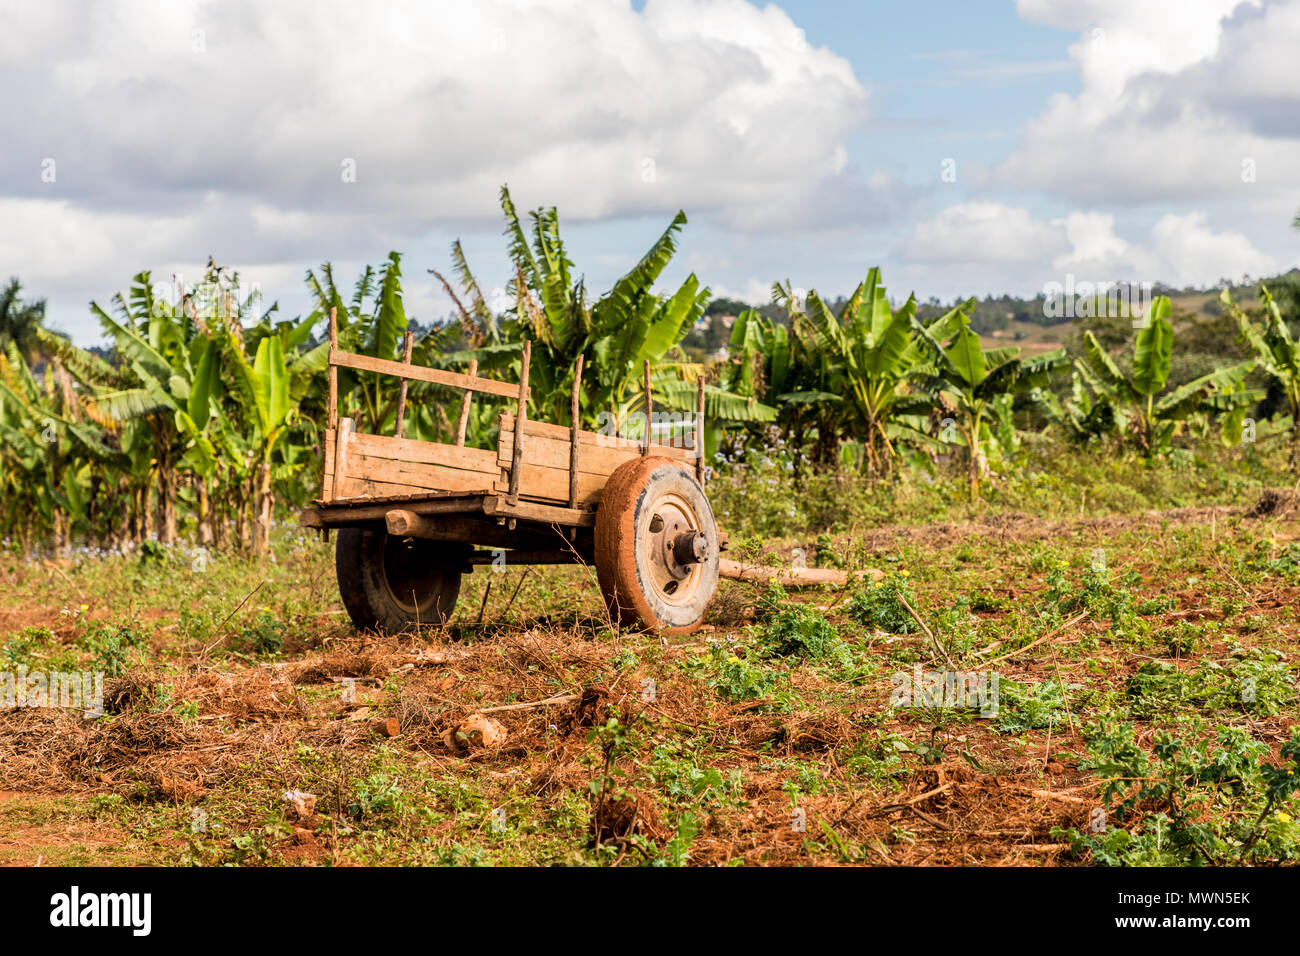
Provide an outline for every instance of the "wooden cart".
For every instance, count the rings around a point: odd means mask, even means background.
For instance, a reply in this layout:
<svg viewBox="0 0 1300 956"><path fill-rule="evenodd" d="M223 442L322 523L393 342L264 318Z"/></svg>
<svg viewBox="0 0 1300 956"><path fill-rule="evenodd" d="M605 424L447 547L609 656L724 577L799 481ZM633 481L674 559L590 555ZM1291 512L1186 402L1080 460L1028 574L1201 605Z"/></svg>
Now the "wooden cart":
<svg viewBox="0 0 1300 956"><path fill-rule="evenodd" d="M335 313L331 310L328 413L321 498L300 515L302 526L336 530L336 571L342 599L355 626L394 633L447 621L455 607L462 576L477 565L582 563L596 568L600 588L612 615L621 623L671 633L688 633L699 626L716 589L719 572L719 532L703 487L703 382L699 388L693 434L687 447L651 442L649 368L645 368L646 439L638 442L580 429L581 356L575 370L569 427L531 421L527 416L531 343L523 345L518 385L479 376L474 361L464 375L411 364L411 334L406 335L404 361L398 362L339 351ZM361 434L352 419L337 417L339 367L400 377L394 436ZM463 391L455 446L403 437L409 380L431 382ZM475 392L513 400L515 410L501 412L496 449L479 449L464 445L469 411Z"/></svg>

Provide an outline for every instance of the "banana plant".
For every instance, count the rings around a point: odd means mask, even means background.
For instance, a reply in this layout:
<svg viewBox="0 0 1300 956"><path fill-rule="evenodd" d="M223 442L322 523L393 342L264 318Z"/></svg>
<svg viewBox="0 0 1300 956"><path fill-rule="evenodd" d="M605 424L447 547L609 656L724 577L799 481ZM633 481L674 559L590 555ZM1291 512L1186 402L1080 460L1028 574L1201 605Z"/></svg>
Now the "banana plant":
<svg viewBox="0 0 1300 956"><path fill-rule="evenodd" d="M788 367L789 345L787 330L752 310L746 310L736 319L731 340L732 362L716 364L708 374L716 380L705 382L704 393L705 425L703 446L706 457L712 458L728 430L775 422L778 409L760 400L764 394L783 388ZM666 369L652 379L653 392L670 408L690 414L698 407L698 377L706 374L702 366L680 363Z"/></svg>
<svg viewBox="0 0 1300 956"><path fill-rule="evenodd" d="M1229 290L1224 289L1221 294L1222 303L1236 319L1243 340L1251 346L1258 367L1273 379L1286 397L1291 417L1289 464L1292 471L1300 470L1300 344L1295 341L1272 295L1266 287L1261 286L1260 297L1264 304L1264 328L1259 330L1241 308L1232 300Z"/></svg>
<svg viewBox="0 0 1300 956"><path fill-rule="evenodd" d="M336 311L340 349L387 360L400 360L402 345L409 322L405 309L401 284L401 254L391 251L384 265L378 271L367 265L355 285L352 297L346 301L336 285L331 264L322 263L319 276L309 268L306 275L307 285L316 301L316 310L294 329L307 331L327 319L331 308ZM339 368L339 408L356 419L361 430L376 433L384 427L385 419L395 412L399 381L390 375ZM290 351L298 344L296 331L292 339L282 344ZM417 354L413 360L423 362L427 356Z"/></svg>
<svg viewBox="0 0 1300 956"><path fill-rule="evenodd" d="M1035 405L1043 409L1049 421L1062 429L1067 439L1073 443L1083 445L1100 443L1107 435L1116 431L1116 409L1110 402L1096 400L1085 384L1078 370L1073 369L1069 397L1064 404L1052 390L1040 387L1031 390L1030 396Z"/></svg>
<svg viewBox="0 0 1300 956"><path fill-rule="evenodd" d="M653 287L676 252L677 237L687 218L680 211L635 266L615 282L609 292L593 301L581 276L576 276L561 236L557 211L553 207L531 211L526 229L505 186L500 192L509 255L516 274L507 292L514 302L500 323L493 318L457 243L451 253L468 308L447 281L438 275L455 302L468 338L481 340L479 346L443 356L447 364L462 364L474 357L483 369L507 369L516 374L520 347L525 339L533 341L530 375L532 413L556 423L568 421L574 371L579 354L585 358L580 403L589 424L612 411L615 427L643 402L643 362L653 364L651 391L656 407L693 413L703 365L686 361L675 349L702 315L711 294L692 273L670 294L658 294ZM706 417L752 421L774 418L774 410L706 383Z"/></svg>
<svg viewBox="0 0 1300 956"><path fill-rule="evenodd" d="M953 409L958 418L953 423L967 448L968 483L971 500L979 499L981 474L986 469L990 445L997 438L998 424L1009 416L1011 396L1042 387L1068 362L1063 348L1027 358L1021 358L1019 348L984 349L978 335L970 328L968 312L959 308L949 324L936 336L928 329L921 330L919 337L933 361L936 374L935 386L945 404Z"/></svg>
<svg viewBox="0 0 1300 956"><path fill-rule="evenodd" d="M96 390L95 405L112 421L140 420L146 423L151 437L153 464L157 477L160 508L159 538L164 544L176 540L178 527L177 502L180 475L190 470L181 461L196 462L201 472L212 467L214 453L207 431L214 404L214 393L220 386L220 352L206 328L187 314L185 298L174 304L155 298L149 272L136 275L128 296L114 296L116 319L96 303L90 305L123 361L108 387ZM94 364L82 358L77 368L94 371ZM82 382L90 387L106 384L92 376Z"/></svg>
<svg viewBox="0 0 1300 956"><path fill-rule="evenodd" d="M29 301L21 297L21 284L17 278L12 278L0 290L0 350L6 349L9 343L15 344L26 362L33 363L41 356L44 350L41 333L51 334L41 326L45 318L45 300Z"/></svg>
<svg viewBox="0 0 1300 956"><path fill-rule="evenodd" d="M1076 367L1097 398L1112 405L1117 425L1122 431L1127 423L1140 452L1149 457L1168 451L1179 424L1197 412L1224 413L1256 403L1264 397L1263 390L1238 388L1255 364L1252 360L1213 371L1166 393L1172 358L1173 329L1170 320L1171 308L1168 296L1157 296L1150 305L1147 320L1136 336L1131 375L1124 374L1090 331L1084 333L1085 362L1075 362Z"/></svg>
<svg viewBox="0 0 1300 956"><path fill-rule="evenodd" d="M797 344L795 353L809 369L799 386L776 399L783 406L811 405L818 409L817 430L829 436L845 436L858 440L863 448L862 467L875 476L892 469L899 441L932 444L924 428L935 402L917 384L932 374L937 347L927 346L927 340L946 339L971 306L966 302L926 325L916 319L916 301L913 295L896 311L890 306L878 267L872 267L837 315L813 289L807 293L807 310L802 309L789 283L773 286L773 300L788 307Z"/></svg>
<svg viewBox="0 0 1300 956"><path fill-rule="evenodd" d="M251 427L237 433L224 421L221 427L221 441L228 458L238 461L240 474L252 482L256 518L252 540L253 551L261 555L268 550L270 526L274 502L273 478L291 475L309 464L303 445L283 441L297 420L299 408L311 382L325 367L329 355L319 347L293 356L286 355L284 330L261 337L251 363L242 348L232 348L229 353L233 359L235 390L241 399L240 407ZM281 466L278 477L273 471L276 464Z"/></svg>
<svg viewBox="0 0 1300 956"><path fill-rule="evenodd" d="M72 381L56 357L46 365L42 382L30 371L16 341L11 340L0 355L0 467L6 487L5 501L16 506L5 510L0 533L10 533L21 520L24 537L33 518L39 518L51 531L56 548L65 546L76 525L93 532L98 515L92 515L94 466L120 467L122 456L103 442L98 428L84 420L84 410L73 389Z"/></svg>

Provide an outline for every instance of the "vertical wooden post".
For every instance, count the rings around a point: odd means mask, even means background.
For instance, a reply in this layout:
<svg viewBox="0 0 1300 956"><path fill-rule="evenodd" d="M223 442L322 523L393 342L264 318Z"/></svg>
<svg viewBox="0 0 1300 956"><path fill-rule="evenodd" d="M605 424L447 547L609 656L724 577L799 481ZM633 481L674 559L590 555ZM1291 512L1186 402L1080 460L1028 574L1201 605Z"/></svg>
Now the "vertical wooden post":
<svg viewBox="0 0 1300 956"><path fill-rule="evenodd" d="M340 484L339 473L338 396L338 370L334 362L336 356L338 340L336 308L331 307L329 315L329 356L328 377L327 428L335 432L335 454L334 469L329 488L324 488L324 473L322 469L322 483L321 494L326 500L336 497L335 490Z"/></svg>
<svg viewBox="0 0 1300 956"><path fill-rule="evenodd" d="M519 492L523 455L524 431L527 415L528 386L531 351L531 340L525 340L522 355L518 403L515 421L515 431L508 499L511 504L517 503Z"/></svg>
<svg viewBox="0 0 1300 956"><path fill-rule="evenodd" d="M697 482L703 487L704 481L704 424L705 402L705 382L702 369L698 379L697 404L694 439L696 456L695 466Z"/></svg>
<svg viewBox="0 0 1300 956"><path fill-rule="evenodd" d="M405 424L404 419L407 401L408 381L405 377L400 382L396 414L395 436L403 439L405 430ZM412 331L407 330L404 337L403 356L403 364L410 365L412 358L413 343L414 335Z"/></svg>
<svg viewBox="0 0 1300 956"><path fill-rule="evenodd" d="M338 429L338 373L335 361L338 345L338 334L336 308L331 307L329 317L329 390L327 410L328 428L333 429Z"/></svg>
<svg viewBox="0 0 1300 956"><path fill-rule="evenodd" d="M580 422L580 392L584 361L584 355L580 353L577 358L571 397L571 421L569 477L569 508L576 508L578 500Z"/></svg>
<svg viewBox="0 0 1300 956"><path fill-rule="evenodd" d="M456 445L463 446L465 442L472 394L470 390L465 390L463 394L458 422ZM470 359L468 374L472 378L476 377L478 365L477 359Z"/></svg>
<svg viewBox="0 0 1300 956"><path fill-rule="evenodd" d="M642 455L647 457L650 453L652 409L652 402L650 382L650 364L648 359L643 361L643 371L645 406L645 430L643 451Z"/></svg>

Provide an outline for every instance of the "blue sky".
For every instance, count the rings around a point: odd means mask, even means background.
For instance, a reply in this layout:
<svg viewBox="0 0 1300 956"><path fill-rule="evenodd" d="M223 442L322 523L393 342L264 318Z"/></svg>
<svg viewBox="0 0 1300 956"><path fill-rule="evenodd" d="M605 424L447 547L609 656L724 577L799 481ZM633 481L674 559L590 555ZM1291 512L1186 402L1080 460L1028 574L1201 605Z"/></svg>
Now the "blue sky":
<svg viewBox="0 0 1300 956"><path fill-rule="evenodd" d="M449 243L459 237L489 294L510 279L495 191L508 181L520 209L557 204L572 257L595 291L609 287L683 207L690 218L666 286L693 271L717 292L761 302L778 278L831 296L849 291L870 265L882 265L892 297L1035 292L1066 277L1201 284L1286 269L1300 262L1300 235L1288 227L1300 200L1300 97L1293 57L1300 34L1300 0L1066 0L847 4L800 0L765 6L734 0L490 0L477 3L320 0L310 22L287 4L246 0L71 0L34 9L0 0L0 16L20 26L0 37L0 118L10 138L0 157L0 274L22 277L29 294L48 298L51 323L85 342L98 338L87 301L105 302L143 268L193 284L209 254L237 268L288 316L308 310L302 272L328 258L346 281L393 249L403 252L408 312L425 321L447 315L451 303L425 269L446 269Z"/></svg>

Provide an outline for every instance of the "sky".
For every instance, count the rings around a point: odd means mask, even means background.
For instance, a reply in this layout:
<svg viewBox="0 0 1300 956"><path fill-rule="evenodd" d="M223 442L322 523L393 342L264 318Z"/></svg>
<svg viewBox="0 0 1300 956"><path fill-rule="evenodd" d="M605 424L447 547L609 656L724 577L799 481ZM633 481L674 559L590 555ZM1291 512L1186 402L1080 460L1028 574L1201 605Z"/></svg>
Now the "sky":
<svg viewBox="0 0 1300 956"><path fill-rule="evenodd" d="M510 274L497 191L507 183L519 210L556 205L571 258L591 290L602 291L634 264L680 208L689 216L665 289L694 272L714 293L761 304L777 279L831 297L847 293L877 264L894 299L1039 292L1049 283L1127 281L1199 286L1300 266L1300 233L1289 226L1300 207L1300 0L972 0L934 3L708 0L374 0L316 0L309 6L273 0L56 0L0 3L0 280L17 275L29 296L47 298L48 323L87 345L101 340L88 303L106 304L141 271L192 287L210 255L290 317L311 311L303 273L327 260L348 287L364 266L401 251L407 314L426 322L445 318L452 304L428 269L449 270L449 246L458 237L490 300L501 304Z"/></svg>

